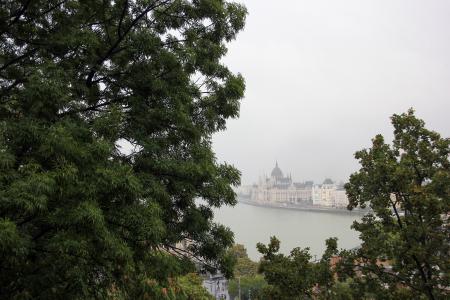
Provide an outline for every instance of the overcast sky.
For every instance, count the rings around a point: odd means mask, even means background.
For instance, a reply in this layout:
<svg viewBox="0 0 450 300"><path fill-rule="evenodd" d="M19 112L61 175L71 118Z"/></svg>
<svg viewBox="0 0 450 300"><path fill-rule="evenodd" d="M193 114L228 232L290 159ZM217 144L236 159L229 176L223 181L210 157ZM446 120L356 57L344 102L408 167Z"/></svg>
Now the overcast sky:
<svg viewBox="0 0 450 300"><path fill-rule="evenodd" d="M415 108L417 116L425 120L428 127L448 137L450 132L450 1L446 0L288 0L267 1L257 0L242 0L249 12L245 29L229 47L229 52L224 61L233 71L242 73L246 80L246 95L242 102L240 119L228 121L228 129L214 136L214 147L218 159L232 164L242 171L242 184L255 183L261 173L270 173L277 159L282 170L298 181L309 180L321 181L326 177L345 181L359 166L352 156L355 151L370 146L370 139L380 132L391 140L392 128L388 119L392 114L405 112L409 107Z"/></svg>

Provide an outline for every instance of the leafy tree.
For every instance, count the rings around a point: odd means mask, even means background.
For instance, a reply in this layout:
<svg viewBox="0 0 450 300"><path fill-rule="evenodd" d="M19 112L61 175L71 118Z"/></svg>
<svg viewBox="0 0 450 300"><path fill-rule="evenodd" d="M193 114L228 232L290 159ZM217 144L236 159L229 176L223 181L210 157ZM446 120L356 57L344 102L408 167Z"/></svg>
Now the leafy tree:
<svg viewBox="0 0 450 300"><path fill-rule="evenodd" d="M345 260L348 265L356 263L359 275L356 279L365 290L378 291L378 298L390 299L409 299L413 298L448 299L450 292L450 239L448 218L450 211L450 166L449 162L450 140L442 137L437 133L426 129L423 121L415 117L413 109L408 112L391 118L394 129L394 139L392 145L386 144L381 134L375 137L371 148L357 152L355 156L360 162L362 168L352 175L346 188L350 203L349 208L369 205L373 212L365 216L361 222L355 222L353 226L360 234L363 246L352 255L347 255Z"/></svg>
<svg viewBox="0 0 450 300"><path fill-rule="evenodd" d="M146 292L143 293L140 298L146 299L183 300L211 300L215 299L206 289L202 284L203 282L202 278L196 273L188 273L188 274L174 278L170 278L163 284L153 279L148 279L146 284L153 287L152 293ZM113 299L130 299L116 290L109 291L109 296Z"/></svg>
<svg viewBox="0 0 450 300"><path fill-rule="evenodd" d="M239 297L239 284L240 286L242 299L248 299L250 294L251 299L263 299L263 291L267 285L264 277L258 274L258 263L251 260L248 256L246 248L240 244L235 244L230 250L230 256L234 257L236 260L234 267L234 279L229 281L229 293L232 298Z"/></svg>
<svg viewBox="0 0 450 300"><path fill-rule="evenodd" d="M266 299L309 299L313 297L319 297L323 296L327 298L328 292L334 281L333 272L331 265L331 259L337 252L337 238L331 238L326 241L327 248L322 257L319 261L313 262L309 249L294 248L288 256L279 253L280 242L277 238L272 237L268 245L257 243L258 250L263 256L260 265L259 271L263 274L269 285L265 290L264 294Z"/></svg>
<svg viewBox="0 0 450 300"><path fill-rule="evenodd" d="M200 276L194 273L190 273L177 279L177 284L181 293L187 300L211 300L215 298L208 293L208 292L202 285L203 280ZM178 296L174 299L184 299Z"/></svg>
<svg viewBox="0 0 450 300"><path fill-rule="evenodd" d="M235 244L229 251L230 256L234 257L236 261L234 267L234 277L247 276L253 276L258 274L258 263L251 260L248 256L246 248L240 244Z"/></svg>
<svg viewBox="0 0 450 300"><path fill-rule="evenodd" d="M230 72L220 61L227 49L225 43L232 40L244 25L246 10L242 5L221 0L120 0L114 1L86 0L6 0L0 7L0 299L80 299L107 298L114 294L129 299L147 296L157 298L167 279L193 270L191 260L196 258L212 268L219 267L227 275L231 275L231 261L224 253L233 241L231 230L212 222L212 207L236 204L235 195L231 187L239 183L239 172L230 165L217 163L211 148L211 134L225 128L226 119L237 117L244 88L243 78ZM174 245L182 240L189 241L187 248L179 249Z"/></svg>
<svg viewBox="0 0 450 300"><path fill-rule="evenodd" d="M269 284L266 295L270 299L306 299L312 297L324 299L447 299L450 295L450 236L449 232L450 198L450 139L441 137L438 133L426 129L423 121L415 117L412 109L406 113L393 116L394 138L392 146L385 143L381 135L374 137L372 148L360 151L355 155L362 165L361 169L350 177L350 182L345 185L349 200L349 209L370 206L371 212L364 216L360 222L356 221L352 227L359 232L363 244L358 249L337 251L336 239L327 239L327 249L319 262L312 262L308 249L294 248L288 257L278 253L279 241L273 237L268 246L258 244L259 251L264 255L260 268Z"/></svg>
<svg viewBox="0 0 450 300"><path fill-rule="evenodd" d="M231 299L237 298L238 300L239 294L239 280L240 280L241 298L240 300L246 300L251 299L255 300L260 299L265 299L264 291L267 287L267 282L262 275L257 274L252 276L247 275L240 277L240 279L236 279L230 280L228 289Z"/></svg>

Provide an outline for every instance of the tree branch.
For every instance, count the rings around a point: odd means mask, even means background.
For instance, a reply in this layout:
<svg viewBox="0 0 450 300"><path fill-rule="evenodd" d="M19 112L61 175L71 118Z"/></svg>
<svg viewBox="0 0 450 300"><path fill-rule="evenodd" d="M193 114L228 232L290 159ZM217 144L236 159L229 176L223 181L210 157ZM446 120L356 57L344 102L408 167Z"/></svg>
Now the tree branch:
<svg viewBox="0 0 450 300"><path fill-rule="evenodd" d="M31 2L31 0L28 0L23 6L16 14L14 19L6 26L9 27L10 27L19 20L22 15L24 14L28 7ZM11 17L14 16L13 14Z"/></svg>
<svg viewBox="0 0 450 300"><path fill-rule="evenodd" d="M432 291L432 288L429 283L428 280L427 276L424 270L422 265L419 260L415 254L411 254L411 256L415 263L418 269L424 285L426 292L427 290L427 295L429 299L434 300L435 298ZM397 221L401 230L403 229L403 225L401 221L401 219L395 206L396 205L393 206ZM406 242L409 250L411 250L411 245L406 236ZM399 193L395 193L396 198L398 203L398 197L400 197ZM390 200L391 202L392 204L392 200Z"/></svg>
<svg viewBox="0 0 450 300"><path fill-rule="evenodd" d="M197 262L203 265L212 269L217 269L217 266L214 266L206 262L205 261L203 258L199 257L193 253L187 250L181 249L176 247L169 244L164 244L164 248L165 247L169 249L168 251L170 254L170 250L172 250L176 254L182 257L187 258L191 260L194 258Z"/></svg>
<svg viewBox="0 0 450 300"><path fill-rule="evenodd" d="M85 112L90 111L94 111L102 107L107 106L114 103L118 103L123 100L127 98L128 97L123 97L119 98L116 98L109 101L106 101L99 104L83 108L84 109L72 110L66 111L59 114L58 113L58 117L62 117L73 114Z"/></svg>
<svg viewBox="0 0 450 300"><path fill-rule="evenodd" d="M144 10L133 20L128 28L124 32L124 33L119 35L116 41L103 56L98 59L93 65L91 70L88 74L86 81L86 85L91 88L93 78L98 70L97 71L98 66L102 65L109 57L117 53L118 53L117 48L127 35L136 25L139 21L151 11L171 1L167 0L157 4L148 7Z"/></svg>
<svg viewBox="0 0 450 300"><path fill-rule="evenodd" d="M16 63L25 58L35 53L38 49L39 48L34 48L30 50L19 56L18 56L6 63L2 66L0 67L0 71L2 71L8 67L9 66Z"/></svg>
<svg viewBox="0 0 450 300"><path fill-rule="evenodd" d="M122 35L121 30L122 25L126 12L128 8L128 0L125 0L123 9L121 15L118 25L117 32L117 36L120 37Z"/></svg>

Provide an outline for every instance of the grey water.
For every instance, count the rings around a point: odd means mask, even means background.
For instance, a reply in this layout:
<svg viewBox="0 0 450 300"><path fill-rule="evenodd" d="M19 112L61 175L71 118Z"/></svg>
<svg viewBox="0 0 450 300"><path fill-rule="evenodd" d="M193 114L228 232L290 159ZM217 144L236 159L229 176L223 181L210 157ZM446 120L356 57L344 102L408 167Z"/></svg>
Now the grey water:
<svg viewBox="0 0 450 300"><path fill-rule="evenodd" d="M271 236L275 236L281 241L280 250L281 253L288 254L294 247L309 247L312 255L320 258L325 248L325 240L330 237L338 237L338 247L348 249L356 247L360 244L357 232L350 228L353 222L361 219L361 215L323 212L292 210L280 208L271 208L254 206L242 203L238 203L235 207L222 207L216 210L214 218L216 222L227 226L235 233L235 242L245 246L251 259L258 261L261 256L257 251L256 244L260 242L267 244Z"/></svg>

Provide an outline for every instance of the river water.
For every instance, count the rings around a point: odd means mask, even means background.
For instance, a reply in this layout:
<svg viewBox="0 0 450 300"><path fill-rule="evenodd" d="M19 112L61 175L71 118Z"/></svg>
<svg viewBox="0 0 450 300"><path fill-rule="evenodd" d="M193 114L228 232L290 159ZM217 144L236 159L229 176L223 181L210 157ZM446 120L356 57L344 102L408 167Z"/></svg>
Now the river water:
<svg viewBox="0 0 450 300"><path fill-rule="evenodd" d="M290 250L295 247L309 247L312 255L320 258L325 248L325 240L329 237L338 237L338 247L349 249L359 245L358 233L350 228L353 221L358 220L362 217L356 214L349 214L293 210L278 208L270 208L254 206L242 203L238 203L235 207L223 207L215 211L215 221L229 227L235 233L235 242L245 246L251 259L255 260L259 260L260 256L256 249L257 242L269 243L270 236L276 236L281 242L280 251L285 254L289 254Z"/></svg>

